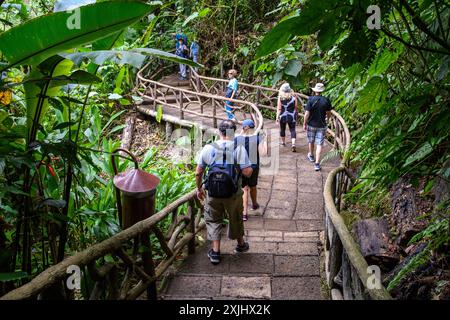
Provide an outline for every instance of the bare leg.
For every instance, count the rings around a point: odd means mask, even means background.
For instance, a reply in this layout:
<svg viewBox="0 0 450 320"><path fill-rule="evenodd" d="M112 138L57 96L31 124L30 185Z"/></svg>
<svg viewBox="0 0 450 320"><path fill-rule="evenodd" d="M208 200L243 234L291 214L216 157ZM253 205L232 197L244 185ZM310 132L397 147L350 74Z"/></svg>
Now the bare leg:
<svg viewBox="0 0 450 320"><path fill-rule="evenodd" d="M247 186L243 188L243 205L244 209L243 214L246 215L248 214L248 207L249 191L249 187Z"/></svg>
<svg viewBox="0 0 450 320"><path fill-rule="evenodd" d="M220 240L213 240L212 243L212 247L215 252L220 252Z"/></svg>
<svg viewBox="0 0 450 320"><path fill-rule="evenodd" d="M314 143L310 144L312 143L309 143L309 153L310 155L314 155Z"/></svg>
<svg viewBox="0 0 450 320"><path fill-rule="evenodd" d="M253 208L254 207L258 205L257 200L257 187L255 186L256 187L251 187L250 190L250 196L251 196Z"/></svg>
<svg viewBox="0 0 450 320"><path fill-rule="evenodd" d="M285 143L285 137L281 137L281 141L284 146Z"/></svg>
<svg viewBox="0 0 450 320"><path fill-rule="evenodd" d="M315 163L320 163L321 155L322 147L321 145L317 145L316 148L316 152Z"/></svg>
<svg viewBox="0 0 450 320"><path fill-rule="evenodd" d="M237 240L237 241L239 245L243 245L245 242L243 237L242 237Z"/></svg>

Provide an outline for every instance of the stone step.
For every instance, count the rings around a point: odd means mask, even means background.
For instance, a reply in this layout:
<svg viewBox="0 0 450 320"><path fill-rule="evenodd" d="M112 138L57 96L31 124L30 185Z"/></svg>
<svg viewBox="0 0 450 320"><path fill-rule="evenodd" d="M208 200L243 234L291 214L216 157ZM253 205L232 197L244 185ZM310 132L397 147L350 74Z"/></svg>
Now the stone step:
<svg viewBox="0 0 450 320"><path fill-rule="evenodd" d="M167 300L174 299L178 300L183 298L199 300L207 300L212 299L216 300L223 299L229 300L236 299L274 299L307 300L318 300L322 299L320 288L320 276L315 276L271 277L267 275L251 276L247 275L239 276L232 275L216 276L205 275L203 276L196 275L191 276L187 275L181 275L175 277L171 280L166 293L162 294L161 299Z"/></svg>

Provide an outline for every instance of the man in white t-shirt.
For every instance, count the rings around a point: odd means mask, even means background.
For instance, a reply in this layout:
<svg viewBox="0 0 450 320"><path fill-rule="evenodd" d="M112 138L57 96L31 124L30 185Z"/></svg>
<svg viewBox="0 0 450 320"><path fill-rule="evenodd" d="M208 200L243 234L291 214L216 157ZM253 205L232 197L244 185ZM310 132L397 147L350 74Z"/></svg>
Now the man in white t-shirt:
<svg viewBox="0 0 450 320"><path fill-rule="evenodd" d="M241 176L251 177L253 170L246 151L244 147L236 147L234 140L234 135L236 128L235 123L229 119L221 123L219 127L220 139L213 143L205 146L199 155L197 161L196 177L197 189L197 196L201 201L205 200L204 213L206 223L208 240L212 241L212 247L207 254L212 264L216 264L220 263L220 248L221 232L225 217L229 219L228 232L228 237L238 242L234 252L238 253L248 251L249 247L248 243L244 241L243 205ZM204 184L203 177L205 172L207 172L206 178Z"/></svg>

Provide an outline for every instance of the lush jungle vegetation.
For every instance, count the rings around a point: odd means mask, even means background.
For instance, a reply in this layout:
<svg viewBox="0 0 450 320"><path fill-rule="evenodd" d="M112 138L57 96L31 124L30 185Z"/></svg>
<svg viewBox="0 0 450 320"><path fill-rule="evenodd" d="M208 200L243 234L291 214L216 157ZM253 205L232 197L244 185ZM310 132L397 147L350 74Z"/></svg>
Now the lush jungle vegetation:
<svg viewBox="0 0 450 320"><path fill-rule="evenodd" d="M444 0L377 0L380 16L366 10L372 3L367 0L300 0L102 1L88 0L54 1L0 0L0 294L22 283L71 254L109 237L119 231L112 177L111 154L120 144L124 116L138 99L133 92L137 70L145 61L161 59L174 63L181 60L169 52L175 48L172 34L181 30L191 39L198 38L200 49L201 73L220 78L229 67L240 71L240 81L276 86L287 80L297 91L309 93L309 87L318 81L324 82L333 105L349 125L353 141L350 150L343 155L358 180L347 198L355 211L366 216L390 215L391 188L399 181L412 185L424 200L433 202L432 209L421 214L426 226L409 241L424 244L425 248L405 265L387 285L393 290L405 276L433 260L442 270L449 270L449 213L448 187L450 175L449 160L449 106L450 4ZM193 188L193 176L188 165L174 165L170 160L159 156L157 146L140 155L143 169L157 174L161 179L158 195L158 210ZM76 20L76 11L66 12L72 4L79 5L93 4L79 8L81 21ZM120 162L120 171L134 164L126 160ZM369 30L368 21L376 26ZM65 27L69 20L73 29ZM78 22L84 27L76 28Z"/></svg>

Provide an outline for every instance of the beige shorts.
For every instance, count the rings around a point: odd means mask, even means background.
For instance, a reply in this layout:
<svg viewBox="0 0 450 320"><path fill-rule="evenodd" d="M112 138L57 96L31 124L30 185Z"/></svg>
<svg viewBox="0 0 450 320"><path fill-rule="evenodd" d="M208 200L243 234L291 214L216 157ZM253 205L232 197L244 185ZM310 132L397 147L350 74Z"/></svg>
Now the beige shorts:
<svg viewBox="0 0 450 320"><path fill-rule="evenodd" d="M243 210L243 199L242 197L243 193L241 188L237 193L230 198L222 199L209 197L207 194L204 209L204 213L207 230L207 239L212 241L221 239L221 235L223 226L225 224L224 219L227 218L229 222L228 225L228 238L234 240L243 237L244 233Z"/></svg>

